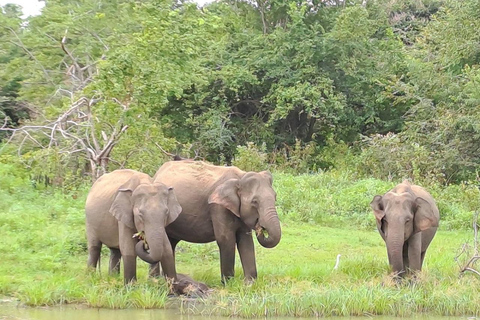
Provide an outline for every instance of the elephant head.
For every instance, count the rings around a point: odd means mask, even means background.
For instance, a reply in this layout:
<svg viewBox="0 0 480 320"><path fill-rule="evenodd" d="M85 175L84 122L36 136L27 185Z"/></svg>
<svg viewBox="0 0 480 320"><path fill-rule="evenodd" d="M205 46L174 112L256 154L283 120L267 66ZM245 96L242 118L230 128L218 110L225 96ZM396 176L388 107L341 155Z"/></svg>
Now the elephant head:
<svg viewBox="0 0 480 320"><path fill-rule="evenodd" d="M238 179L230 179L218 185L207 201L209 204L216 203L226 208L239 218L251 229L255 229L257 234L257 239L261 245L267 248L275 247L279 242L281 238L281 229L279 219L275 208L276 194L272 186L273 180L272 175L266 171L261 172L248 172Z"/></svg>
<svg viewBox="0 0 480 320"><path fill-rule="evenodd" d="M395 273L399 274L405 271L403 263L403 251L404 243L414 234L420 232L429 228L438 226L438 220L436 220L431 204L423 198L416 196L411 189L409 183L405 181L396 188L388 192L384 196L376 195L370 205L373 210L379 232L386 243L387 251L390 265Z"/></svg>
<svg viewBox="0 0 480 320"><path fill-rule="evenodd" d="M135 249L137 255L143 260L150 263L155 263L160 261L164 252L168 252L172 249L165 231L165 227L176 219L180 214L182 209L178 202L174 193L173 188L169 188L161 183L154 183L151 181L142 181L139 177L134 175L124 184L120 187L110 208L110 212L116 219L124 224L128 227L137 231L149 246L149 253L144 249L144 241L139 241Z"/></svg>

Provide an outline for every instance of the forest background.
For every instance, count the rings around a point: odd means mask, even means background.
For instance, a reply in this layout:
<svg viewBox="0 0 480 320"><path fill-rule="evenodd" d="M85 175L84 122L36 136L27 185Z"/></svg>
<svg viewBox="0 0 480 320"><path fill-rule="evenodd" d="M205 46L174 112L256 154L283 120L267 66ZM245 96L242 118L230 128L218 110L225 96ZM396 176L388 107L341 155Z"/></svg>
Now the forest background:
<svg viewBox="0 0 480 320"><path fill-rule="evenodd" d="M0 228L1 234L0 294L17 298L30 305L81 303L98 307L164 307L169 300L167 288L147 278L146 264L140 264L138 286L124 290L122 278L85 273L86 255L84 204L90 184L102 174L124 166L151 174L174 154L222 165L231 163L245 170L272 170L278 198L277 206L284 230L279 248L257 251L259 278L253 287L245 287L240 275L224 288L218 278L218 251L215 244L197 246L182 243L178 269L215 288L205 308L192 311L247 317L273 315L311 316L431 313L441 315L478 315L479 288L471 277L457 277L479 245L471 245L472 218L479 208L480 130L480 0L418 0L310 1L296 0L218 1L200 8L194 3L167 0L151 1L48 0L40 15L22 19L19 6L7 5L0 9ZM369 204L374 195L383 193L405 178L427 187L437 201L442 217L439 231L428 253L425 269L416 284L398 287L386 278L389 269L384 245L376 230ZM338 253L343 255L339 269L331 271ZM459 252L467 253L455 261Z"/></svg>
<svg viewBox="0 0 480 320"><path fill-rule="evenodd" d="M370 1L220 1L198 8L195 3L168 1L64 1L48 0L40 15L21 20L21 8L8 4L1 9L0 52L0 115L3 141L2 162L18 163L28 169L34 181L69 187L89 176L95 177L119 167L134 168L152 174L169 156L162 151L221 164L234 164L250 170L270 168L295 173L313 173L335 169L350 169L359 176L391 180L409 178L414 181L444 185L478 181L480 161L480 92L479 1L384 0Z"/></svg>

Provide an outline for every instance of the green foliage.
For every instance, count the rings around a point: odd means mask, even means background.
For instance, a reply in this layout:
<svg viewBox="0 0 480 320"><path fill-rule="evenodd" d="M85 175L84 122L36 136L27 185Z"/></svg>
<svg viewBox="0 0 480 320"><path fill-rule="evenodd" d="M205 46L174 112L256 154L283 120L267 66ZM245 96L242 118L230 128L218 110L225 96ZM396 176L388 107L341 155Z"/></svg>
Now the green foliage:
<svg viewBox="0 0 480 320"><path fill-rule="evenodd" d="M362 148L362 152L359 158L358 166L357 170L361 175L374 177L378 179L399 180L408 178L413 181L434 182L445 182L446 179L439 166L432 166L432 156L428 149L399 135L390 133L386 135L378 135L365 138Z"/></svg>
<svg viewBox="0 0 480 320"><path fill-rule="evenodd" d="M389 275L388 262L383 241L375 230L374 219L369 207L370 196L387 191L393 184L372 179L356 180L348 175L333 171L328 173L298 176L274 173L274 182L278 197L277 206L282 224L282 241L275 249L256 248L259 279L249 287L243 283L239 258L236 264L237 276L224 286L220 281L218 247L215 243L203 244L179 243L177 254L177 271L191 275L194 279L205 282L214 289L211 294L193 304L180 300L180 311L185 313L248 317L279 316L293 316L297 317L374 314L379 315L410 316L415 314L456 315L475 314L478 303L477 279L470 275L459 278L457 265L453 258L464 243L471 239L471 231L446 231L451 227L468 227L463 220L471 222L470 206L479 201L479 193L469 186L441 188L434 188L432 192L438 201L442 216L440 228L427 253L424 268L416 281L395 285ZM148 264L138 261L138 281L134 286L124 287L122 275L107 275L109 249L102 250L101 273L86 270L87 250L85 236L84 205L88 187L66 193L51 189L38 191L30 184L26 172L8 164L0 164L0 172L5 179L0 180L0 221L2 262L0 266L0 294L18 299L29 306L38 306L77 303L96 308L172 308L171 302L167 296L167 284L162 280L148 279ZM337 254L341 254L339 268L333 271Z"/></svg>
<svg viewBox="0 0 480 320"><path fill-rule="evenodd" d="M6 124L10 127L18 125L21 119L29 118L28 109L24 106L16 101L21 87L20 83L23 78L20 76L11 76L9 68L10 64L16 59L22 56L22 52L19 48L12 45L12 41L15 41L15 34L21 33L21 11L19 7L13 4L8 4L0 8L0 96L0 117L2 124L6 118ZM0 139L4 137L6 133L0 131Z"/></svg>
<svg viewBox="0 0 480 320"><path fill-rule="evenodd" d="M41 15L22 21L17 6L3 6L0 18L0 116L10 118L5 126L16 127L26 123L36 125L51 122L67 110L82 96L91 102L94 137L101 142L114 131L117 125L128 125L129 129L112 152L111 168L129 166L150 172L164 160L163 153L157 153L158 145L172 153L185 152L216 163L231 162L245 157L241 147L251 142L269 156L266 161L284 171L303 173L346 166L360 175L388 179L407 177L420 181L448 184L477 179L480 163L478 148L480 138L478 29L480 12L477 0L386 0L342 2L274 0L269 2L225 1L212 3L200 9L193 3L169 1L56 1L47 2ZM88 152L70 152L77 147L71 137L57 137L55 143L57 149L39 150L36 144L24 145L21 139L11 141L22 148L23 160L35 173L51 180L72 181L84 175ZM344 145L348 152L340 148L340 154L349 154L347 160L334 154L336 145ZM76 133L85 125L85 118L80 114L73 121L80 127ZM42 156L47 158L45 168L35 168ZM38 142L46 142L47 134L34 135ZM133 137L146 136L143 144ZM351 159L357 152L359 159Z"/></svg>
<svg viewBox="0 0 480 320"><path fill-rule="evenodd" d="M272 154L272 162L275 163L275 168L280 171L294 173L316 173L324 163L319 159L318 150L314 142L304 144L299 140L297 139L294 145L290 147L287 145L282 149L278 150Z"/></svg>
<svg viewBox="0 0 480 320"><path fill-rule="evenodd" d="M269 169L268 156L266 152L266 145L256 146L254 143L250 142L245 146L237 146L236 156L231 163L243 170L248 171L257 171L257 172Z"/></svg>
<svg viewBox="0 0 480 320"><path fill-rule="evenodd" d="M170 156L165 155L158 146L164 149L171 150L175 150L175 140L165 137L157 122L153 121L140 121L135 125L130 127L120 141L113 150L112 157L116 161L110 165L110 169L127 168L135 169L153 176L161 165L167 161L172 160Z"/></svg>

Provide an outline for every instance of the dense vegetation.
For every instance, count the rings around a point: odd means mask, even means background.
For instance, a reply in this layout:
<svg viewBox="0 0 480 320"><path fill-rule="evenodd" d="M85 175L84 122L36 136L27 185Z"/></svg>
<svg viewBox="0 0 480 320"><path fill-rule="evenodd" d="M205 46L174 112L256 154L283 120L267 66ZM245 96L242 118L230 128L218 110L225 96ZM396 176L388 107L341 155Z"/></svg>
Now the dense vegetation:
<svg viewBox="0 0 480 320"><path fill-rule="evenodd" d="M40 15L22 19L20 8L12 4L0 8L0 234L0 295L13 296L30 305L77 303L107 307L164 307L169 301L163 280L147 279L146 267L142 262L138 284L124 289L122 278L106 276L107 254L105 250L101 275L87 272L83 204L93 177L123 166L151 174L173 154L224 164L234 164L245 170L273 170L278 198L278 210L284 229L281 245L272 250L257 249L260 279L252 286L244 286L240 274L224 288L219 282L218 251L215 244L199 246L182 243L178 255L178 269L215 288L213 295L199 304L181 306L194 313L210 313L248 317L271 315L305 316L433 313L440 315L478 315L479 280L470 275L459 279L454 257L464 242L471 241L471 221L480 201L478 186L480 166L480 0L366 0L362 1L222 0L200 8L194 3L170 0L48 0ZM425 269L417 281L396 286L389 277L385 248L375 229L368 202L406 177L429 188L441 211L441 227L427 254ZM336 254L342 254L340 269L332 271Z"/></svg>
<svg viewBox="0 0 480 320"><path fill-rule="evenodd" d="M440 0L292 1L219 1L199 9L195 3L168 0L146 1L49 0L40 15L21 20L19 7L7 5L0 10L0 117L4 119L2 137L12 137L14 128L29 125L25 130L16 131L5 154L20 150L21 161L31 169L33 178L66 185L91 172L94 176L123 165L152 173L165 158L161 149L188 157L202 158L218 163L232 163L245 149L264 154L264 161L274 167L302 172L316 172L344 165L365 176L386 179L412 178L445 184L476 180L480 164L479 51L478 47L480 6L477 0Z"/></svg>
<svg viewBox="0 0 480 320"><path fill-rule="evenodd" d="M259 277L253 286L244 285L238 254L236 261L236 276L225 287L221 284L218 249L215 243L199 245L180 242L177 251L177 270L206 283L214 290L207 298L193 300L168 298L167 284L161 279L147 279L148 265L138 260L138 283L124 289L123 276L108 276L107 268L109 251L105 248L101 260L102 274L88 272L86 266L87 255L84 220L84 203L88 187L66 193L50 188L39 190L32 185L27 174L10 165L0 165L0 173L4 179L0 180L0 228L1 235L0 294L19 299L21 303L33 306L78 303L94 307L121 308L162 308L170 306L189 313L250 317L284 316L374 315L378 314L404 316L416 314L478 316L478 299L480 292L480 281L472 272L459 277L459 267L454 259L465 243L472 245L472 231L451 230L471 221L472 209L480 199L476 188L452 186L433 190L439 201L443 219L441 227L428 251L423 272L416 281L396 285L390 277L385 245L375 228L373 214L369 213L368 203L373 196L386 190L394 184L372 179L355 179L347 174L333 171L316 175L296 176L278 173L274 175L278 199L278 208L283 230L282 240L276 248L269 250L256 245L256 252ZM463 266L472 253L471 246L469 252L459 258L459 264ZM333 270L337 254L341 254L339 269Z"/></svg>

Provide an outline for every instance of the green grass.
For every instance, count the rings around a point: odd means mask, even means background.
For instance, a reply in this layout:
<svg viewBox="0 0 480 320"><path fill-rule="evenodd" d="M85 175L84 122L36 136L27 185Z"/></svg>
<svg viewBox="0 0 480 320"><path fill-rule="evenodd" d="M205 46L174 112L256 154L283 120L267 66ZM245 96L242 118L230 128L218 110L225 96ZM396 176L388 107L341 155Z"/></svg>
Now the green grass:
<svg viewBox="0 0 480 320"><path fill-rule="evenodd" d="M121 308L162 308L173 306L186 313L252 317L277 316L387 315L404 316L415 314L479 316L480 312L480 280L471 273L459 278L459 268L454 259L463 243L471 241L473 233L464 227L470 225L475 201L478 205L478 191L467 186L431 187L440 206L443 220L439 231L429 249L423 271L416 281L408 281L398 286L390 279L385 246L375 229L369 203L375 194L381 194L395 184L371 179L356 180L344 173L334 172L317 175L294 176L282 174L275 174L275 188L278 194L278 209L282 222L282 242L272 250L255 245L259 278L253 285L244 285L242 278L241 266L237 256L236 275L225 287L221 285L218 250L214 243L204 245L180 243L177 254L177 270L207 284L215 290L209 297L192 302L186 299L174 300L168 298L164 280L148 279L147 265L138 260L138 283L124 288L122 275L109 276L107 270L109 250L103 249L101 273L88 272L86 266L87 255L83 207L88 188L65 194L56 189L35 190L26 175L18 174L6 165L0 165L0 231L2 238L0 245L0 295L18 298L24 304L34 306L79 303L94 307ZM333 270L337 254L341 254L339 270Z"/></svg>

